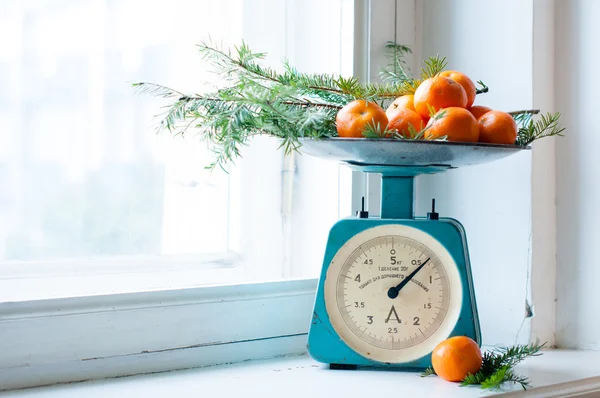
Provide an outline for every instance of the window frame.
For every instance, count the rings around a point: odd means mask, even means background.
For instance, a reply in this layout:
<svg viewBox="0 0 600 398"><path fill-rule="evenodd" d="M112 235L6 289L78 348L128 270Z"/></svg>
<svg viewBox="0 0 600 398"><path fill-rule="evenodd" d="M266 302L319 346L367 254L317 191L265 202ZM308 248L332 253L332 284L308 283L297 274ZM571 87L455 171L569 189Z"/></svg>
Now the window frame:
<svg viewBox="0 0 600 398"><path fill-rule="evenodd" d="M305 349L305 340L316 289L316 279L240 284L160 291L5 303L0 304L0 340L3 344L0 360L0 389L11 389L59 383L214 365L251 359L302 353Z"/></svg>
<svg viewBox="0 0 600 398"><path fill-rule="evenodd" d="M204 366L285 355L305 353L307 335L318 279L300 279L276 282L249 283L177 289L0 303L0 390ZM382 43L394 39L414 47L414 60L419 58L417 35L418 3L393 0L354 0L354 74L362 79L376 79L378 68L385 63ZM362 173L352 172L352 206L353 214L360 208L361 198L366 196L371 215L379 214L380 183L377 176L366 176Z"/></svg>

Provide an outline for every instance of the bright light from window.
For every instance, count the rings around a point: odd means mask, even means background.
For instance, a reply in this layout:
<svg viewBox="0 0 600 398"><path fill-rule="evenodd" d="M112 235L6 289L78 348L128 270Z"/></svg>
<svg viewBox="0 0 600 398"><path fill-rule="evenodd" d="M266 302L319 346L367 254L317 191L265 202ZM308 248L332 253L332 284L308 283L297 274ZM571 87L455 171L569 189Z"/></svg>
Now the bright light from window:
<svg viewBox="0 0 600 398"><path fill-rule="evenodd" d="M286 160L274 139L262 138L244 152L244 156L228 174L203 168L211 162L211 153L191 135L184 138L155 134L154 129L163 101L133 93L131 81L153 81L187 92L201 91L205 82L215 78L202 64L194 45L209 37L226 45L240 43L243 38L254 50L269 52L268 65L277 66L283 56L289 58L300 70L351 74L351 19L346 18L353 1L247 0L184 0L153 2L132 0L4 1L0 8L0 265L20 261L41 263L79 258L119 258L134 256L198 255L214 257L234 253L242 259L244 273L251 280L315 275L319 269L328 229L339 217L349 215L349 193L347 183L341 182L345 192L340 196L340 172L337 164L299 156ZM318 5L319 13L309 11Z"/></svg>

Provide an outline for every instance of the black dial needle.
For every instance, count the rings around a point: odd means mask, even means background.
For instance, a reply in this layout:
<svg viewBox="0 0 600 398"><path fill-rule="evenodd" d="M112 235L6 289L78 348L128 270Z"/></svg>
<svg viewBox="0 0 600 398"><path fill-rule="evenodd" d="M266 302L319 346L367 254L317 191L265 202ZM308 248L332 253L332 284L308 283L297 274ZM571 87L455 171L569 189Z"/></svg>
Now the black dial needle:
<svg viewBox="0 0 600 398"><path fill-rule="evenodd" d="M423 268L430 260L430 258L428 258L409 275L404 279L396 286L395 287L391 287L388 291L388 297L392 299L396 298L399 294L400 290Z"/></svg>

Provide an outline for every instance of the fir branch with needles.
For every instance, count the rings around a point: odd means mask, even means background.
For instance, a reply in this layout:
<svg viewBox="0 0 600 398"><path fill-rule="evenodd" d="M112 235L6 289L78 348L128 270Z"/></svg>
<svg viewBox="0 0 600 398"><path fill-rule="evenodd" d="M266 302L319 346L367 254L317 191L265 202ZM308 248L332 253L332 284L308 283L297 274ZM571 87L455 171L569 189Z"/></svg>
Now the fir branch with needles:
<svg viewBox="0 0 600 398"><path fill-rule="evenodd" d="M418 78L396 79L387 79L393 82L386 89L386 90L394 93L393 97L395 97L403 95L414 94L417 89L422 82L427 79L436 76L444 70L447 65L446 57L440 58L438 54L425 60L424 65L421 69L420 74ZM394 67L395 63L392 63L387 69L383 69L382 73L389 76L391 75L390 68ZM380 97L385 98L390 98L386 95L380 95L384 93L379 93Z"/></svg>
<svg viewBox="0 0 600 398"><path fill-rule="evenodd" d="M503 347L484 353L482 365L481 369L475 375L469 375L459 384L463 386L478 384L485 389L498 389L503 382L518 382L524 390L529 386L529 382L527 378L519 376L513 372L513 367L520 362L529 357L542 355L540 351L545 345L537 342L526 345L517 345L510 347Z"/></svg>
<svg viewBox="0 0 600 398"><path fill-rule="evenodd" d="M436 76L443 71L447 65L446 57L439 58L441 56L437 55L434 57L430 57L424 61L425 66L421 70L421 75L420 73L421 80L425 80L432 77Z"/></svg>
<svg viewBox="0 0 600 398"><path fill-rule="evenodd" d="M555 136L563 136L562 132L566 129L560 126L559 123L560 113L549 113L540 115L540 119L534 121L531 114L525 114L526 116L512 116L519 122L520 126L517 136L516 145L525 146L529 145L534 141L543 138Z"/></svg>
<svg viewBox="0 0 600 398"><path fill-rule="evenodd" d="M482 358L482 365L480 369L477 373L468 375L461 381L460 386L478 385L483 389L498 389L504 383L510 382L518 384L524 389L530 386L529 378L516 374L513 367L527 358L542 355L541 351L546 343L541 344L537 341L530 344L496 348L492 350L484 352ZM421 377L435 375L434 368L428 368L421 373Z"/></svg>
<svg viewBox="0 0 600 398"><path fill-rule="evenodd" d="M400 84L406 81L412 80L410 68L407 67L405 56L412 53L410 47L396 43L392 41L388 41L386 44L386 58L388 59L388 63L387 67L380 70L379 75L382 81L389 83Z"/></svg>
<svg viewBox="0 0 600 398"><path fill-rule="evenodd" d="M388 42L386 46L389 59L388 69L381 73L383 83L365 83L354 77L346 77L329 74L318 74L301 73L285 59L280 72L260 64L267 54L252 51L245 42L240 45L226 50L212 43L201 43L197 47L201 57L216 74L222 87L202 94L190 94L154 83L142 82L133 85L137 92L158 96L167 102L157 129L176 135L187 136L192 131L202 140L207 142L215 157L213 163L207 168L221 167L234 162L240 155L242 147L249 144L251 138L257 135L271 135L281 140L281 145L287 153L298 150L302 138L329 138L338 136L335 123L337 113L347 104L357 99L376 102L383 106L385 102L407 94L414 94L421 82L442 72L447 65L446 58L437 56L425 60L418 76L412 76L405 59L411 52L409 47ZM526 116L514 116L521 118L518 145L526 145L536 139L559 134L564 130L558 127L557 116L548 116L533 124ZM423 131L410 130L407 138L384 126L373 126L365 132L365 137L401 139L423 139ZM480 92L487 92L487 86L480 81Z"/></svg>
<svg viewBox="0 0 600 398"><path fill-rule="evenodd" d="M283 71L279 72L259 64L266 54L252 52L245 42L227 51L210 43L202 43L197 47L201 57L208 64L224 83L225 87L211 92L200 94L188 94L158 84L143 82L132 85L138 92L150 94L170 101L157 128L174 134L187 135L190 130L197 132L200 138L208 143L215 156L215 160L208 168L222 167L239 157L241 149L255 135L265 134L280 138L286 153L297 150L300 146L300 137L326 138L337 136L335 121L337 113L343 106L356 99L379 102L406 94L405 83L391 82L380 84L364 84L354 77L346 77L323 74L308 74L299 72L287 61L283 62ZM387 126L380 126L383 134Z"/></svg>
<svg viewBox="0 0 600 398"><path fill-rule="evenodd" d="M420 375L420 377L435 376L436 374L432 367L427 367Z"/></svg>
<svg viewBox="0 0 600 398"><path fill-rule="evenodd" d="M527 111L523 111L509 112L509 113L513 118L517 124L518 128L523 128L528 126L534 115L539 113L539 111L537 110L525 110Z"/></svg>
<svg viewBox="0 0 600 398"><path fill-rule="evenodd" d="M389 130L387 126L381 126L380 123L376 123L373 121L370 123L368 123L362 133L363 137L372 139L385 138L397 138L398 134L396 130Z"/></svg>

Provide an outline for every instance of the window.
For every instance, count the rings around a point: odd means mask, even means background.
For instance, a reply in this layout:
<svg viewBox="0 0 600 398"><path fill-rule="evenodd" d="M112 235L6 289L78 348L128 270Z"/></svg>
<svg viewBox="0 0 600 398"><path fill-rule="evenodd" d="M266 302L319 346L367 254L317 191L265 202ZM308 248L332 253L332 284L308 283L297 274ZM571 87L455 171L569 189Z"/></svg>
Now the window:
<svg viewBox="0 0 600 398"><path fill-rule="evenodd" d="M371 216L378 216L380 178L354 173L337 164L296 154L285 158L272 139L258 138L228 174L204 170L210 154L193 135L185 138L153 134L161 100L133 93L131 81L154 81L187 91L201 90L204 76L194 45L209 34L226 45L247 41L252 48L271 54L265 63L275 68L284 55L301 70L338 73L376 79L379 66L384 64L384 43L391 39L414 48L410 69L417 71L421 60L436 53L448 57L449 66L481 79L492 88L483 103L504 110L553 107L554 73L562 72L554 54L574 40L554 43L555 32L569 32L573 18L559 19L554 33L554 9L534 2L473 3L467 12L456 13L453 2L342 0L176 0L152 2L137 0L6 0L0 2L0 354L0 390L14 388L177 369L305 352L316 282L329 229L336 219L352 214L365 195ZM554 144L536 147L534 156L525 153L494 164L417 178L415 214L426 215L433 197L441 215L459 218L466 229L485 344L522 342L533 336L581 347L577 334L557 330L555 325L579 325L556 308L556 197ZM523 320L523 303L535 305L536 318ZM514 294L493 294L497 286L517 286ZM562 146L562 154L575 153L572 139ZM568 167L558 178L558 186L570 176ZM490 43L499 51L476 52ZM563 300L562 309L571 309L573 300ZM517 28L505 30L507 19ZM519 62L506 62L506 53Z"/></svg>
<svg viewBox="0 0 600 398"><path fill-rule="evenodd" d="M1 3L0 15L0 79L0 295L0 390L81 380L169 370L305 352L308 327L327 234L336 219L352 214L365 192L377 190L377 179L358 175L337 164L300 155L285 158L272 140L261 139L253 143L229 174L204 171L206 150L194 140L153 135L152 119L162 103L158 99L133 94L130 81L156 81L191 92L200 80L199 58L192 46L207 33L235 42L242 37L253 48L270 52L267 64L274 67L284 55L301 70L375 77L383 43L396 35L395 16L388 3L357 0L249 0L229 1L184 0L157 2L93 0L52 2L28 0ZM414 15L414 3L399 6L398 14Z"/></svg>
<svg viewBox="0 0 600 398"><path fill-rule="evenodd" d="M143 1L90 0L55 2L31 1L3 3L0 15L0 33L5 39L0 51L0 180L0 301L159 289L220 283L235 283L318 276L328 229L337 219L350 214L350 171L335 163L297 155L285 157L274 139L258 138L228 172L203 168L211 162L211 153L194 135L183 138L154 133L162 101L134 93L130 82L153 81L184 91L199 91L214 79L197 54L195 44L209 37L227 47L245 40L253 49L270 53L266 63L275 68L285 56L300 70L352 74L353 1L310 2L266 0L182 0L157 2L149 6ZM309 6L318 4L319 13L312 13ZM320 29L304 29L307 24Z"/></svg>

